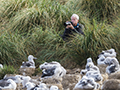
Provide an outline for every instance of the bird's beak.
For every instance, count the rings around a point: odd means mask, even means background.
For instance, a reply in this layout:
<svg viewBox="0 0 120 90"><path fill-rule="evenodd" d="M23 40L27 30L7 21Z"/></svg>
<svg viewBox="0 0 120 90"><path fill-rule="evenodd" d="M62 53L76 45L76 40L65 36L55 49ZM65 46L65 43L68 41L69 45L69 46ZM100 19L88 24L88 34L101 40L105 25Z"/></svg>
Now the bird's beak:
<svg viewBox="0 0 120 90"><path fill-rule="evenodd" d="M35 56L33 59L37 59Z"/></svg>

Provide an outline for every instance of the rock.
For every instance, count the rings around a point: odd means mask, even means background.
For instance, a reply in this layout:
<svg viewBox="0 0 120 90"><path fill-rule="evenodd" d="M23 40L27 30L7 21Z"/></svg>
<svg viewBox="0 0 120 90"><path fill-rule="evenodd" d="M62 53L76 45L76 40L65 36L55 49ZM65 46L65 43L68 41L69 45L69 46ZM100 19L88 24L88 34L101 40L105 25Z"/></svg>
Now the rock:
<svg viewBox="0 0 120 90"><path fill-rule="evenodd" d="M66 74L73 74L80 73L81 69L80 71L80 68L76 68L72 69L66 69L67 73L66 71Z"/></svg>
<svg viewBox="0 0 120 90"><path fill-rule="evenodd" d="M120 90L120 80L116 79L109 79L105 81L104 80L103 87L102 85L101 90Z"/></svg>
<svg viewBox="0 0 120 90"><path fill-rule="evenodd" d="M73 90L74 87L76 83L79 83L77 82L81 79L81 75L79 74L65 74L67 75L63 76L62 84L64 89L68 89L69 87L69 90Z"/></svg>
<svg viewBox="0 0 120 90"><path fill-rule="evenodd" d="M43 83L48 84L61 84L62 80L62 78L61 77L57 78L54 77L50 78L42 78L39 80Z"/></svg>
<svg viewBox="0 0 120 90"><path fill-rule="evenodd" d="M109 75L108 79L120 79L120 70L119 72L113 73Z"/></svg>

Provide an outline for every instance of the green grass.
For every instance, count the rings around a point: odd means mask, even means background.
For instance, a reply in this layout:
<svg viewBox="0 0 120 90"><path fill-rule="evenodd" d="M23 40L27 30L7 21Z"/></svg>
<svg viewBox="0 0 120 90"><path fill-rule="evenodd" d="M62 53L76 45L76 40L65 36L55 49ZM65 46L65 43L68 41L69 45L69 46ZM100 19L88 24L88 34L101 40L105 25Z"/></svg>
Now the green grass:
<svg viewBox="0 0 120 90"><path fill-rule="evenodd" d="M17 74L17 72L18 74L17 69L16 70L13 66L9 65L3 65L3 69L0 70L0 79L4 79L2 78L7 74Z"/></svg>
<svg viewBox="0 0 120 90"><path fill-rule="evenodd" d="M91 18L95 18L99 21L103 21L107 19L108 21L108 23L112 23L118 14L119 14L120 10L120 4L119 0L83 0L81 4L79 5L81 5L81 9L84 11L87 11L88 12L88 16Z"/></svg>
<svg viewBox="0 0 120 90"><path fill-rule="evenodd" d="M1 6L0 15L0 49L0 63L9 65L14 63L14 67L22 65L22 61L27 61L27 56L31 54L39 59L35 60L36 66L38 68L40 64L44 63L45 61L49 62L53 61L57 61L61 63L63 65L68 68L72 68L77 66L78 65L84 66L88 57L91 57L96 64L96 58L101 51L112 48L116 49L118 61L120 58L120 39L119 41L120 35L119 37L120 29L120 17L119 13L116 12L118 11L112 11L114 10L112 9L117 10L117 6L116 8L109 8L109 0L108 3L104 1L105 6L106 4L110 10L110 12L109 13L107 9L105 15L101 17L100 9L104 14L104 7L94 9L94 5L101 4L97 1L95 4L91 2L87 4L88 1L82 1L77 0L76 2L72 0L65 1L65 0L60 1L50 0L0 0L0 8ZM80 35L76 35L76 37L75 37L68 42L63 41L61 37L58 35L63 34L64 30L64 26L63 23L68 20L70 20L70 16L74 13L78 14L80 18L79 22L85 26L84 32L85 36ZM103 18L109 16L109 14L116 18L113 23L109 24L108 25L109 20L105 18ZM90 13L84 9L93 10L92 13L97 11L96 15L95 13L91 16L92 18L89 17ZM102 22L98 22L98 18L100 20L102 17ZM87 7L83 8L84 5L88 5ZM111 2L115 3L114 1Z"/></svg>

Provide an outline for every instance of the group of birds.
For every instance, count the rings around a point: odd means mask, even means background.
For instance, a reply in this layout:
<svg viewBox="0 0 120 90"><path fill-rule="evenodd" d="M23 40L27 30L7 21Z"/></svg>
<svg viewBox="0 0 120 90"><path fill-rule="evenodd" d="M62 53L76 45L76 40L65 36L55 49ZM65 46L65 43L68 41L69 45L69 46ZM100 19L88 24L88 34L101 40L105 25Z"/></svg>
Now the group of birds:
<svg viewBox="0 0 120 90"><path fill-rule="evenodd" d="M76 84L74 88L87 89L98 89L100 86L97 82L102 80L103 79L100 73L99 68L95 65L93 64L95 63L93 63L91 58L88 58L87 61L85 68L86 69L82 69L80 73L82 75L82 79Z"/></svg>
<svg viewBox="0 0 120 90"><path fill-rule="evenodd" d="M32 82L32 78L29 76L19 75L15 75L10 77L4 76L4 78L0 80L0 89L13 88L11 89L16 90L17 86L19 86L21 83L23 88L27 88L27 90L59 90L59 88L57 86L53 85L50 87L49 87L44 83L40 82L36 84ZM80 74L82 77L80 81L75 85L74 89L99 89L101 84L97 83L103 80L103 78L99 69L98 66L97 66L93 63L92 58L88 58L87 61L86 66L85 64L85 69L82 69L80 73ZM106 65L106 73L108 74L115 73L119 71L120 71L120 66L118 61L116 57L116 53L114 49L113 48L111 49L102 51L98 56L97 59L97 65ZM55 77L57 78L62 77L66 75L66 70L59 62L53 61L51 62L45 62L38 67L42 70L42 73L41 78L50 78ZM32 55L29 55L28 57L28 61L24 61L20 67L21 68L25 68L27 67L32 68L36 68L35 65L34 59L38 59ZM0 64L0 68L3 68L2 64Z"/></svg>
<svg viewBox="0 0 120 90"><path fill-rule="evenodd" d="M75 86L74 88L87 89L96 89L94 90L99 89L103 86L100 87L100 84L96 82L99 82L103 80L103 78L101 74L100 70L98 66L102 66L101 67L104 65L106 66L106 70L105 74L106 73L109 75L113 73L115 73L119 71L120 71L120 68L119 63L116 57L116 53L114 49L112 47L111 49L102 51L98 56L97 59L97 66L95 65L94 64L92 60L92 58L88 58L87 61L85 68L86 69L82 69L80 73L83 77L82 78Z"/></svg>
<svg viewBox="0 0 120 90"><path fill-rule="evenodd" d="M53 85L49 88L48 86L47 88L47 85L45 83L39 82L36 84L34 83L35 81L34 82L30 76L16 75L14 76L8 76L10 77L3 76L5 77L1 80L0 81L0 89L9 89L16 90L17 86L19 89L20 90L20 85L21 83L23 88L21 89L27 88L27 90L59 90L57 86Z"/></svg>
<svg viewBox="0 0 120 90"><path fill-rule="evenodd" d="M116 53L114 49L113 48L105 51L103 51L98 55L97 64L103 66L101 65L106 65L107 66L106 69L106 73L109 74L114 73L120 71L120 66L118 61L116 57Z"/></svg>
<svg viewBox="0 0 120 90"><path fill-rule="evenodd" d="M27 88L27 90L59 90L59 88L57 86L53 85L52 84L49 88L45 83L41 83L43 82L37 80L33 80L30 76L18 75L9 76L5 75L3 79L0 80L0 90L3 89L7 89L5 90L9 89L16 90L17 87L20 88L21 83L23 88L21 89ZM36 68L35 65L34 59L38 59L32 55L29 55L28 57L28 61L23 61L21 66L19 67L22 68L27 68L25 67L30 68ZM3 68L3 66L4 65L0 64L0 68L4 69ZM59 73L57 71L59 70L56 70L56 73ZM57 65L56 67L58 67Z"/></svg>

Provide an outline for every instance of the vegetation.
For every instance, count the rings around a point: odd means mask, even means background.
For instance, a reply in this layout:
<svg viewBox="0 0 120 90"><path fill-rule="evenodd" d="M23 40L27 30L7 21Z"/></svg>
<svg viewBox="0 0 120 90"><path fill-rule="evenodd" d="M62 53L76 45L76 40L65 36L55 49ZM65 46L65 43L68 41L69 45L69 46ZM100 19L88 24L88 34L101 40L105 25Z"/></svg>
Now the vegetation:
<svg viewBox="0 0 120 90"><path fill-rule="evenodd" d="M116 0L116 4L114 0L111 1L107 0L102 1L98 0L96 3L95 0L89 0L89 4L87 0L62 0L58 1L54 0L0 0L0 40L0 63L8 65L12 65L13 63L14 67L19 67L22 63L22 61L27 61L27 58L29 54L31 54L36 57L38 58L35 62L37 67L44 62L57 61L61 63L65 68L73 68L81 65L85 65L87 57L91 57L96 64L96 59L99 54L100 54L102 50L106 50L112 48L114 48L117 53L117 59L120 60L120 38L119 34L120 32L120 16L119 11L120 3ZM79 35L78 35L72 39L68 42L63 41L61 37L58 35L63 34L64 28L64 27L63 23L68 20L70 20L70 17L74 12L80 16L80 23L82 23L85 27L85 36ZM110 18L114 18L114 21ZM104 5L106 6L104 9Z"/></svg>
<svg viewBox="0 0 120 90"><path fill-rule="evenodd" d="M7 74L14 74L19 73L16 71L18 70L14 68L14 67L10 65L6 66L8 65L4 65L3 69L0 68L0 79L4 79L2 78Z"/></svg>
<svg viewBox="0 0 120 90"><path fill-rule="evenodd" d="M115 19L117 14L119 13L120 9L120 4L119 0L84 0L81 5L82 9L83 10L84 10L88 11L89 17L92 18L96 18L98 20L103 20L107 19L108 20L108 24L109 23L113 22L113 19Z"/></svg>

